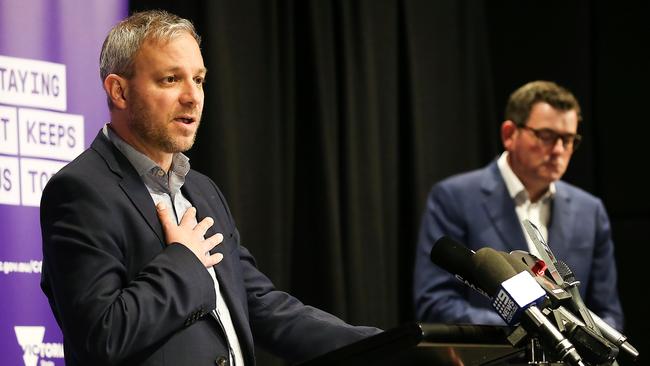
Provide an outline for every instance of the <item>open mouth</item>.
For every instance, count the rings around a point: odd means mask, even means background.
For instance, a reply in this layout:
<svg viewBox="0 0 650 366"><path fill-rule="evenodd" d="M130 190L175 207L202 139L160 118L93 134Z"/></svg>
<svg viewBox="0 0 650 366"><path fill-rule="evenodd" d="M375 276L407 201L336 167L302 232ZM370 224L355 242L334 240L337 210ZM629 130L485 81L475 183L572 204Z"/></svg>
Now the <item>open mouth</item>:
<svg viewBox="0 0 650 366"><path fill-rule="evenodd" d="M194 117L186 116L179 116L181 117L177 117L173 120L186 124L190 124L196 121Z"/></svg>

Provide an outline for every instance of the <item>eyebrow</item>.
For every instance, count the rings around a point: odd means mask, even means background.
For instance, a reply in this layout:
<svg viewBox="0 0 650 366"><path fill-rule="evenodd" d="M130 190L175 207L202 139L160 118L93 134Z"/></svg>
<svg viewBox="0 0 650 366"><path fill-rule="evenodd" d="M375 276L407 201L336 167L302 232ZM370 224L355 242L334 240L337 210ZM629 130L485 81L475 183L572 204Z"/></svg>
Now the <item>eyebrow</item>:
<svg viewBox="0 0 650 366"><path fill-rule="evenodd" d="M173 67L163 70L163 74L165 72L176 72L181 70L181 67ZM198 70L199 75L200 74L204 74L203 75L207 74L207 68L205 67L203 67Z"/></svg>

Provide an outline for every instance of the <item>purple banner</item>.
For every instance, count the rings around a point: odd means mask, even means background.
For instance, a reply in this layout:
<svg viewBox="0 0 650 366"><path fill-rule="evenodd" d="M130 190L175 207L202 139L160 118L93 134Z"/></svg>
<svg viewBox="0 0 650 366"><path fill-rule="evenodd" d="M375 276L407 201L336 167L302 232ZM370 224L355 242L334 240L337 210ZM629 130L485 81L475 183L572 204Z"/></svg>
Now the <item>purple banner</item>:
<svg viewBox="0 0 650 366"><path fill-rule="evenodd" d="M0 365L64 365L62 336L45 298L40 289L40 276L42 263L41 240L38 208L42 189L50 176L85 149L108 118L105 95L101 87L98 62L101 45L109 29L128 14L127 0L109 1L67 0L60 1L42 0L0 0L0 305Z"/></svg>

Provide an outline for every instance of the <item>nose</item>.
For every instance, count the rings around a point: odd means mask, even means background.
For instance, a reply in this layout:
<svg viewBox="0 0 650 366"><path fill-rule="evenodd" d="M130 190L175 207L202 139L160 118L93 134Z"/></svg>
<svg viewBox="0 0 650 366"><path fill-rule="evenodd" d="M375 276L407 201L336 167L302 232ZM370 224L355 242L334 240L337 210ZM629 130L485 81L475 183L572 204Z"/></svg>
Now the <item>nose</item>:
<svg viewBox="0 0 650 366"><path fill-rule="evenodd" d="M187 81L189 82L184 82L182 88L180 99L180 103L184 105L190 106L194 106L201 103L203 99L203 95L202 85L197 84L192 80Z"/></svg>
<svg viewBox="0 0 650 366"><path fill-rule="evenodd" d="M553 144L553 152L555 152L559 154L565 152L568 148L568 147L565 143L565 142L561 136L558 136Z"/></svg>

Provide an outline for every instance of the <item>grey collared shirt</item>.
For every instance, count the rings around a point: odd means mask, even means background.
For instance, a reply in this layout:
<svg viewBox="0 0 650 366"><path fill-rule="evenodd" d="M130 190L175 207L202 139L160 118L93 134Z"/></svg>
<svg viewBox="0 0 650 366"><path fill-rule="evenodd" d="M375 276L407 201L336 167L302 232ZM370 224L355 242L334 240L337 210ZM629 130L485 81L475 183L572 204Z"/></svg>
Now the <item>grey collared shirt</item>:
<svg viewBox="0 0 650 366"><path fill-rule="evenodd" d="M166 172L147 156L141 153L127 143L116 134L106 125L104 128L104 132L111 142L122 152L132 165L143 181L151 196L155 203L164 202L168 207L172 207L178 223L186 210L193 205L183 196L180 190L185 181L185 178L190 169L189 160L184 154L180 153L174 154L169 173Z"/></svg>

